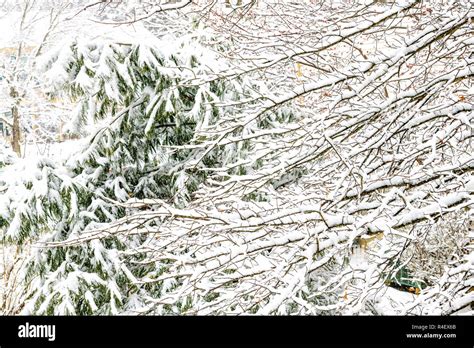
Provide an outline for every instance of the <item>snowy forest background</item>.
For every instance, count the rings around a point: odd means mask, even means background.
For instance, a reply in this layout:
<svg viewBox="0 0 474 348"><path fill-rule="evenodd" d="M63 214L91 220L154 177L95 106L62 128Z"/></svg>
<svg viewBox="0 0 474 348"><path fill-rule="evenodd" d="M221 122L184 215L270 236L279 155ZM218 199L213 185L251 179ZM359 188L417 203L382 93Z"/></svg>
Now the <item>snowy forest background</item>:
<svg viewBox="0 0 474 348"><path fill-rule="evenodd" d="M177 0L171 1L149 0L0 0L0 209L1 261L0 314L84 315L127 314L233 315L238 314L344 314L473 314L474 288L473 154L474 86L474 4L468 0L304 0Z"/></svg>

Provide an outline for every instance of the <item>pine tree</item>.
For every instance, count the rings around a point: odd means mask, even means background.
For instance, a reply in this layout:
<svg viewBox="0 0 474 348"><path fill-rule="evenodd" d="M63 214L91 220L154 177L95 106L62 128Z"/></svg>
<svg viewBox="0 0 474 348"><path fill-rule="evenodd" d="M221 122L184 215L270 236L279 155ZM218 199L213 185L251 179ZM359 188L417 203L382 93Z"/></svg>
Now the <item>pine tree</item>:
<svg viewBox="0 0 474 348"><path fill-rule="evenodd" d="M80 132L89 119L101 125L84 148L63 164L44 158L26 168L23 163L10 167L7 176L17 170L27 174L5 182L7 189L1 200L1 214L0 225L4 230L4 241L24 246L34 243L56 242L78 237L85 231L91 231L126 215L129 209L123 203L146 198L155 202L165 200L179 206L184 205L206 175L199 167L213 167L222 155L217 149L191 170L185 165L200 149L175 149L194 140L196 131L216 121L221 113L232 113L233 107L217 108L212 105L226 98L236 98L242 93L246 83L241 81L203 83L196 85L184 82L208 69L213 53L201 45L195 35L189 35L177 40L173 46L159 41L149 44L126 44L103 40L89 41L76 40L50 54L44 62L45 77L51 76L54 85L48 93L69 96L77 105L73 131ZM144 238L138 234L132 236L112 237L77 247L33 249L24 271L26 306L23 313L48 314L113 314L141 306L144 298L160 292L162 284L143 286L136 284L136 277L164 272L153 264L140 264L140 257L135 256L125 264L122 259L127 259L127 251L139 246ZM146 230L147 225L137 226L130 222L130 231L139 228ZM223 64L216 60L213 66Z"/></svg>

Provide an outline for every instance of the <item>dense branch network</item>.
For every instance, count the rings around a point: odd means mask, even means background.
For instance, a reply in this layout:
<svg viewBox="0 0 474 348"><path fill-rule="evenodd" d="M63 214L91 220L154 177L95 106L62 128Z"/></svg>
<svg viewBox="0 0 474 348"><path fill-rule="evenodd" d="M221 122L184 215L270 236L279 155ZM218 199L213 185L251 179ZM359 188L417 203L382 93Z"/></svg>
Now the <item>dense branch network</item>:
<svg viewBox="0 0 474 348"><path fill-rule="evenodd" d="M100 193L100 199L122 212L116 219L87 227L64 238L42 241L43 250L67 250L86 246L93 248L111 239L127 245L115 254L140 296L140 305L126 307L125 313L236 314L249 313L272 314L377 313L376 300L394 274L403 267L427 268L419 254L423 250L438 255L436 272L422 274L427 286L413 301L395 309L400 314L450 314L468 306L474 300L473 283L474 256L471 224L474 186L473 111L474 106L473 5L466 2L432 2L416 1L363 4L325 1L297 2L256 2L224 14L213 4L204 4L199 18L215 35L207 42L225 66L213 65L185 73L173 88L192 88L196 104L203 99L202 110L224 110L217 118L194 120L192 137L180 144L163 143L162 151L180 158L169 166L147 171L148 176L180 171L178 190L193 184L185 202L176 200L177 191L170 195L121 197ZM373 239L362 263L354 261L353 248ZM233 86L232 92L216 98L210 84L224 82ZM433 244L437 234L447 234L454 230L458 231L452 244ZM187 123L164 120L160 127L166 129ZM106 130L95 135L93 145L107 139ZM260 81L239 89L241 79ZM223 50L217 43L228 38L233 43ZM150 28L159 28L159 21L147 17ZM153 99L133 97L141 104ZM200 99L202 89L208 97Z"/></svg>

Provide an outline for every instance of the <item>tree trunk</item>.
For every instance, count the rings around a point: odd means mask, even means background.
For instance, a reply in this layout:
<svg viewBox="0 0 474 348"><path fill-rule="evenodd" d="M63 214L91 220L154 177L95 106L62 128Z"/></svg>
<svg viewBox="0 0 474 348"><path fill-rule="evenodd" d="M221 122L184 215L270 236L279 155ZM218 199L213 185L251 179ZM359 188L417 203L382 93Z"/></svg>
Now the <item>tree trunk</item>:
<svg viewBox="0 0 474 348"><path fill-rule="evenodd" d="M12 116L13 120L12 125L12 136L11 143L13 151L19 156L21 156L20 139L21 134L20 131L20 125L18 105L18 93L14 87L11 87L10 91L10 95L14 100L15 98L14 104L12 107Z"/></svg>

